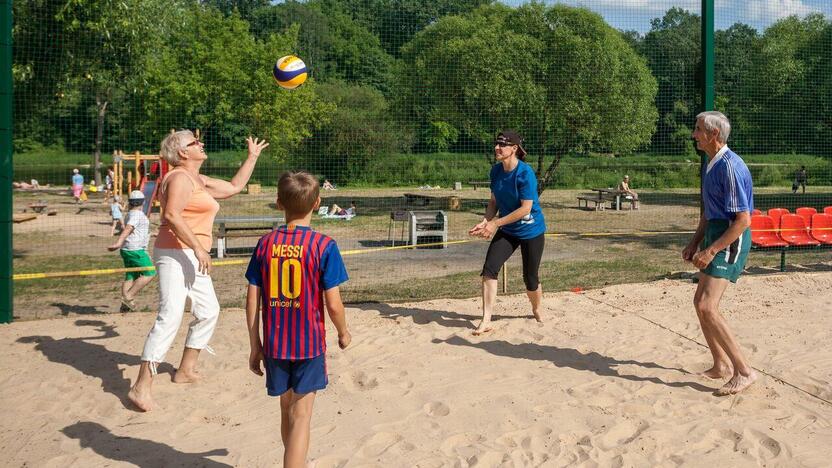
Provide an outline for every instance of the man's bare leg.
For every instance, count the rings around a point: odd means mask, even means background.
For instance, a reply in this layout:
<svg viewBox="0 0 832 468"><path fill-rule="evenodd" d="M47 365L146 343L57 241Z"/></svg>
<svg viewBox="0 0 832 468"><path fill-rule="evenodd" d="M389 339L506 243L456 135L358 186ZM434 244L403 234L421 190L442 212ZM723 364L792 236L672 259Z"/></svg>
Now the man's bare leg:
<svg viewBox="0 0 832 468"><path fill-rule="evenodd" d="M699 274L699 280L694 299L694 304L702 331L712 355L713 361L713 366L701 374L707 377L714 379L725 378L731 376L733 371L730 359L722 347L714 338L714 331L710 328L710 324L704 320L702 310L709 309L716 310L723 294L727 286L728 281L712 283L707 282L704 278L713 278L704 274Z"/></svg>
<svg viewBox="0 0 832 468"><path fill-rule="evenodd" d="M539 308L542 301L542 284L539 284L537 289L533 291L526 291L528 297L530 301L532 309L532 313L534 317L537 322L542 322L542 317L541 317Z"/></svg>
<svg viewBox="0 0 832 468"><path fill-rule="evenodd" d="M196 366L200 350L193 348L186 347L185 346L180 364L173 378L173 382L178 383L193 383L199 380L200 377L196 371Z"/></svg>
<svg viewBox="0 0 832 468"><path fill-rule="evenodd" d="M142 360L137 380L128 393L129 400L139 409L143 411L149 411L153 408L154 404L152 397L152 382L153 376L150 369L150 363Z"/></svg>
<svg viewBox="0 0 832 468"><path fill-rule="evenodd" d="M301 394L293 393L288 410L288 417L289 425L288 436L285 443L284 458L284 468L305 468L309 445L311 420L314 400L316 393L312 392L305 394Z"/></svg>
<svg viewBox="0 0 832 468"><path fill-rule="evenodd" d="M122 284L121 290L122 296L122 298L126 298L129 296L127 296L130 290L134 283L134 280L125 280Z"/></svg>
<svg viewBox="0 0 832 468"><path fill-rule="evenodd" d="M281 418L281 437L284 448L288 447L290 430L291 429L290 414L291 405L295 396L294 391L290 389L280 396Z"/></svg>
<svg viewBox="0 0 832 468"><path fill-rule="evenodd" d="M736 340L730 330L724 318L718 310L718 302L714 304L708 304L700 308L703 320L713 334L713 338L721 347L728 356L734 368L733 376L728 382L715 392L716 395L726 395L738 393L750 386L758 377L756 373L745 358ZM711 277L702 273L700 277L700 284L704 284L705 292L706 296L711 288L724 290L729 280Z"/></svg>
<svg viewBox="0 0 832 468"><path fill-rule="evenodd" d="M496 301L497 289L497 279L488 278L484 276L482 278L482 308L483 316L480 323L472 334L479 335L491 331L491 318L494 305Z"/></svg>

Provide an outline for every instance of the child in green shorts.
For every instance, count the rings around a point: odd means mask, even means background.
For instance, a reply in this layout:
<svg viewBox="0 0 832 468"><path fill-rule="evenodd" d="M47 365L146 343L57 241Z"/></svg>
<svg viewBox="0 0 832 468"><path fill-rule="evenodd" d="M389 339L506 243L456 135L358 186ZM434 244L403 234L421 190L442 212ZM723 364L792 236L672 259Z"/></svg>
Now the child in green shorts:
<svg viewBox="0 0 832 468"><path fill-rule="evenodd" d="M128 200L129 210L124 229L116 242L107 248L111 251L119 250L126 268L141 267L152 267L153 263L145 250L149 242L149 221L143 210L144 201L145 197L141 191L135 190L130 193ZM125 272L125 280L122 285L121 306L121 311L125 312L135 310L135 298L139 291L147 285L156 274L155 270Z"/></svg>

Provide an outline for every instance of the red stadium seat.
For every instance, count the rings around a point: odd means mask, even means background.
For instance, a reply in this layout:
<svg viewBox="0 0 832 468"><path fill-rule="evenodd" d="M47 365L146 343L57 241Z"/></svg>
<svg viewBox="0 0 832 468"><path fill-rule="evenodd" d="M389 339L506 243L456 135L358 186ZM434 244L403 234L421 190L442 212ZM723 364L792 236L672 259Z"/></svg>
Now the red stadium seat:
<svg viewBox="0 0 832 468"><path fill-rule="evenodd" d="M751 220L751 229L752 245L759 247L784 247L788 245L778 234L774 222L770 216L760 215L752 215Z"/></svg>
<svg viewBox="0 0 832 468"><path fill-rule="evenodd" d="M827 206L826 208L825 206L823 213L828 215L832 215L832 206Z"/></svg>
<svg viewBox="0 0 832 468"><path fill-rule="evenodd" d="M812 218L811 230L810 232L812 237L823 244L832 245L832 214L815 214Z"/></svg>
<svg viewBox="0 0 832 468"><path fill-rule="evenodd" d="M820 243L810 236L804 219L800 216L792 214L785 214L781 217L780 224L780 234L782 238L791 245L804 246L816 246Z"/></svg>
<svg viewBox="0 0 832 468"><path fill-rule="evenodd" d="M762 215L764 214L761 210L754 208L756 209L753 209L751 214L754 215Z"/></svg>
<svg viewBox="0 0 832 468"><path fill-rule="evenodd" d="M799 215L799 216L803 217L807 227L811 225L812 216L817 213L816 209L812 207L800 207L796 209L795 214Z"/></svg>
<svg viewBox="0 0 832 468"><path fill-rule="evenodd" d="M768 210L767 214L771 217L774 222L775 228L780 229L780 218L785 214L789 214L789 210L784 208L772 208Z"/></svg>

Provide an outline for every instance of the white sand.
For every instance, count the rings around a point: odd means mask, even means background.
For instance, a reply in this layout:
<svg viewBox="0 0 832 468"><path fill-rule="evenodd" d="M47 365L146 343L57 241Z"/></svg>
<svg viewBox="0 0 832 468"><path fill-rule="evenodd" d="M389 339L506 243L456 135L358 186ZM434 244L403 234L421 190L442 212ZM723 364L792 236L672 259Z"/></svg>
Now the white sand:
<svg viewBox="0 0 832 468"><path fill-rule="evenodd" d="M479 300L442 300L406 305L373 304L347 310L355 341L346 352L339 351L330 332L330 387L317 397L310 454L318 466L436 467L445 466L828 466L832 457L832 405L766 375L747 392L735 397L715 397L710 393L721 384L695 375L710 365L691 303L694 284L668 280L648 284L616 286L583 294L546 294L546 324L537 324L526 318L526 296L500 297L494 333L472 338L470 321L478 316ZM184 387L170 382L171 365L162 366L154 388L158 409L145 415L126 408L124 396L137 370L142 342L154 318L153 314L71 316L63 319L23 322L0 327L0 346L5 350L0 370L0 466L277 466L281 457L278 400L266 397L262 380L246 369L248 350L242 310L225 310L212 344L218 356L203 355L204 383ZM727 292L722 309L755 367L822 398L832 401L832 273L806 273L744 278ZM181 353L185 325L167 359L175 365Z"/></svg>

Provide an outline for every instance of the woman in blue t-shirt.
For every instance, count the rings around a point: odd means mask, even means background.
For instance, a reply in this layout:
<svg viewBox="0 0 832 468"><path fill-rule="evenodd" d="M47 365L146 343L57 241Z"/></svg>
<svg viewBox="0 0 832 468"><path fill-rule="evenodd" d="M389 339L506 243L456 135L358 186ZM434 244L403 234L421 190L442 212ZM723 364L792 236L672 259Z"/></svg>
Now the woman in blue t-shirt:
<svg viewBox="0 0 832 468"><path fill-rule="evenodd" d="M534 316L537 321L542 321L539 309L542 298L542 288L539 281L538 272L544 248L545 223L540 206L537 188L537 179L533 169L524 162L526 152L522 146L522 138L515 131L504 131L497 135L495 143L495 157L497 162L490 171L491 197L483 220L469 231L470 235L488 239L493 236L481 274L483 283L482 294L483 317L473 334L477 335L491 331L491 316L496 298L498 272L519 246L521 250L523 267L523 277Z"/></svg>

